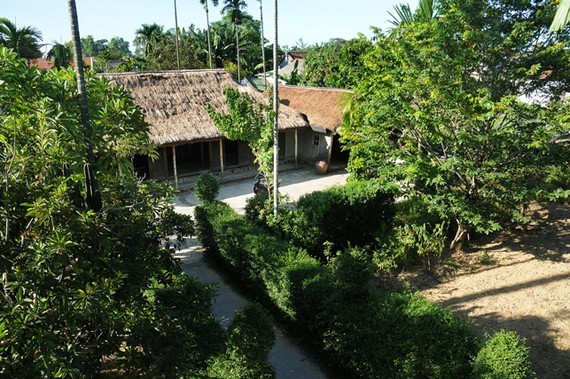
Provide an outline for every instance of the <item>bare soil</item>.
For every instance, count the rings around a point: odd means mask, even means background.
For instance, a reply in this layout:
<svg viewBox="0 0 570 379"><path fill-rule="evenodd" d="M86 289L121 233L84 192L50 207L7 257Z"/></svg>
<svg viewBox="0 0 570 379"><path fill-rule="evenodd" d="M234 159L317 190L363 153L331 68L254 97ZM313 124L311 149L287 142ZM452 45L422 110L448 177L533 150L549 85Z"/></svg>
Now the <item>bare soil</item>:
<svg viewBox="0 0 570 379"><path fill-rule="evenodd" d="M450 308L455 312L471 319L480 335L502 329L514 330L527 339L534 370L539 378L554 379L570 379L570 205L554 204L534 205L530 208L533 221L529 224L478 242L476 246L454 258L446 267L446 274L435 275L422 272L402 274L401 278L414 290L418 290L427 298Z"/></svg>

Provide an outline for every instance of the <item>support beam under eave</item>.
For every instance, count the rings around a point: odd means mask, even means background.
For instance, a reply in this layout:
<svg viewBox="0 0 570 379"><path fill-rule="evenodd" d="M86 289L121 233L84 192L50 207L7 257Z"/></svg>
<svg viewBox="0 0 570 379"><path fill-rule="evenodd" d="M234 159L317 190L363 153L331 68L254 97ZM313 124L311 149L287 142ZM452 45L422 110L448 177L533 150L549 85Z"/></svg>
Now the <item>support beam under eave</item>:
<svg viewBox="0 0 570 379"><path fill-rule="evenodd" d="M298 165L298 129L295 129L295 166L297 169Z"/></svg>
<svg viewBox="0 0 570 379"><path fill-rule="evenodd" d="M223 140L221 137L219 141L220 158L221 176L225 175L224 174L224 162L223 145Z"/></svg>
<svg viewBox="0 0 570 379"><path fill-rule="evenodd" d="M172 147L173 163L173 167L175 184L175 188L178 189L178 177L177 168L176 151L176 147L174 144Z"/></svg>

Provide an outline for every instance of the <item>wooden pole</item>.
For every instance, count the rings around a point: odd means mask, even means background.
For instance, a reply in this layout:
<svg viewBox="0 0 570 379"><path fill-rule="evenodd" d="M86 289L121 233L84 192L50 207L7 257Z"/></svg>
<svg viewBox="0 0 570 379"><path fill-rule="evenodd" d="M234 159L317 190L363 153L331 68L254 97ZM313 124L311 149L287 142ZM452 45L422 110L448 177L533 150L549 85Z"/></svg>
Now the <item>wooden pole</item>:
<svg viewBox="0 0 570 379"><path fill-rule="evenodd" d="M278 211L278 172L279 138L278 119L279 109L278 86L278 70L279 66L277 61L278 57L277 51L278 41L278 0L275 0L274 4L275 10L274 18L275 38L273 48L274 79L273 103L274 117L274 164L273 171L274 169L273 181L274 189L273 194L274 216L277 217Z"/></svg>
<svg viewBox="0 0 570 379"><path fill-rule="evenodd" d="M221 174L222 177L224 174L224 163L223 146L223 140L221 137L219 141L220 156Z"/></svg>
<svg viewBox="0 0 570 379"><path fill-rule="evenodd" d="M298 129L295 129L295 168L299 167L298 166Z"/></svg>
<svg viewBox="0 0 570 379"><path fill-rule="evenodd" d="M177 166L176 153L176 149L175 145L172 146L173 162L173 167L175 184L175 188L178 188L178 179Z"/></svg>

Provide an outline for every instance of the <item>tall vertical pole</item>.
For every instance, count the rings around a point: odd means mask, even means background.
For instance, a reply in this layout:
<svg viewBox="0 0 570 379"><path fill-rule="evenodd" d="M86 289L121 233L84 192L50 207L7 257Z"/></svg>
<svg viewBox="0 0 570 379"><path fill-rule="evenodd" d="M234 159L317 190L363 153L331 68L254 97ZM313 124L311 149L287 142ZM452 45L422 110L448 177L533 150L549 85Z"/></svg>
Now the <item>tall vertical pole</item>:
<svg viewBox="0 0 570 379"><path fill-rule="evenodd" d="M212 61L212 54L211 41L210 30L209 13L208 0L206 0L204 4L205 5L205 9L207 22L207 34L208 46L209 64L209 68L212 69L213 68ZM216 4L217 3L213 4L216 5Z"/></svg>
<svg viewBox="0 0 570 379"><path fill-rule="evenodd" d="M179 47L179 42L178 29L177 10L177 4L176 0L174 0L174 5L175 25L175 39L176 49L177 65L177 69L180 70L180 66Z"/></svg>
<svg viewBox="0 0 570 379"><path fill-rule="evenodd" d="M265 44L264 37L264 31L263 10L263 0L259 0L260 4L260 11L261 33L261 38L262 60L263 67L264 83L264 90L266 90L268 86L267 80L266 69L265 49L264 48Z"/></svg>
<svg viewBox="0 0 570 379"><path fill-rule="evenodd" d="M274 166L273 168L274 172L273 179L274 185L273 194L274 216L277 216L278 212L278 177L279 135L278 122L279 108L278 85L278 54L277 50L278 42L278 0L275 0L274 4L275 12L274 18L275 36L273 48L274 81L273 101L274 121Z"/></svg>

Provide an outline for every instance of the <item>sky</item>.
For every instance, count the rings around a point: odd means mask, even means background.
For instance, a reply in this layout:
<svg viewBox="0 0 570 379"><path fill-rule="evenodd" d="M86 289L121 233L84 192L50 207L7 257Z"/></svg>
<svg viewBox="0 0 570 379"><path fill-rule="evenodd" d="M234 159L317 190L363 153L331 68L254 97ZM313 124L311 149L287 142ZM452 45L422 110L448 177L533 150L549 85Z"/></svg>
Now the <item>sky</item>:
<svg viewBox="0 0 570 379"><path fill-rule="evenodd" d="M362 33L368 37L372 35L370 25L386 29L390 25L386 22L391 18L388 12L393 12L394 6L407 0L360 0L354 4L349 0L280 0L278 11L279 45L292 47L302 40L306 44L322 43L334 38L351 39ZM110 39L118 35L131 43L131 50L135 51L132 45L136 30L143 24L157 23L164 26L166 30L174 27L174 0L76 0L81 38L91 34L96 39ZM43 32L43 43L71 41L67 0L0 0L0 17L5 17L16 23L17 27L32 26ZM179 27L186 27L193 24L202 29L206 29L206 19L204 9L198 0L176 0ZM274 1L265 0L263 0L265 37L272 43L274 39ZM244 10L258 20L260 13L258 0L246 0L248 7ZM213 7L210 1L210 22L220 19L223 0L219 0L219 7Z"/></svg>

